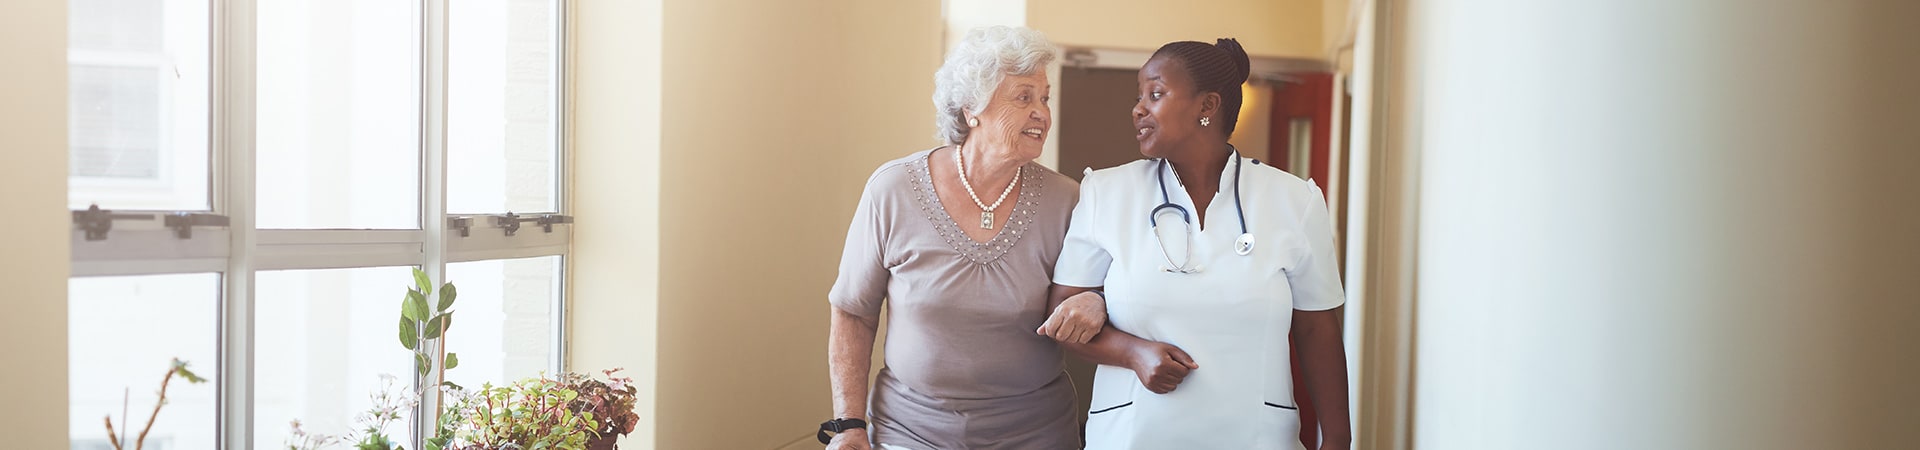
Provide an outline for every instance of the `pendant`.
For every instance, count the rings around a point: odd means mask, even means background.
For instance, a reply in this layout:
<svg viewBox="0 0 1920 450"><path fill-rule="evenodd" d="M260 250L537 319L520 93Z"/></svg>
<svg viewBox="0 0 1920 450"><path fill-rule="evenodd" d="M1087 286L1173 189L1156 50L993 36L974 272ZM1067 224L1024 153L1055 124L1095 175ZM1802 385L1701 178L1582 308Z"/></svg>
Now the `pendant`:
<svg viewBox="0 0 1920 450"><path fill-rule="evenodd" d="M990 211L982 212L980 226L984 229L994 229L994 213Z"/></svg>

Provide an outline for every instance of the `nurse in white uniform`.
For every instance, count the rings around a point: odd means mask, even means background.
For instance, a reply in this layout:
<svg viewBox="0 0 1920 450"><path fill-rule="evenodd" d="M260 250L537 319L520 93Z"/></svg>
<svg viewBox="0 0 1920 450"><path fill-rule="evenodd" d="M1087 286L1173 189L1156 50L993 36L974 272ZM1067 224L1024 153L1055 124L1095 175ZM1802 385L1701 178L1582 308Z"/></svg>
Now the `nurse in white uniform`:
<svg viewBox="0 0 1920 450"><path fill-rule="evenodd" d="M1038 330L1061 340L1064 347L1098 364L1086 431L1087 449L1293 449L1302 447L1288 343L1290 332L1302 358L1304 382L1321 422L1320 450L1350 447L1344 356L1336 308L1343 303L1329 214L1320 191L1308 182L1242 155L1226 143L1239 110L1241 86L1248 77L1248 58L1237 42L1225 38L1217 44L1178 42L1162 47L1140 72L1140 98L1132 112L1145 160L1087 173L1055 271L1053 300L1070 310L1104 298L1107 326L1093 333Z"/></svg>

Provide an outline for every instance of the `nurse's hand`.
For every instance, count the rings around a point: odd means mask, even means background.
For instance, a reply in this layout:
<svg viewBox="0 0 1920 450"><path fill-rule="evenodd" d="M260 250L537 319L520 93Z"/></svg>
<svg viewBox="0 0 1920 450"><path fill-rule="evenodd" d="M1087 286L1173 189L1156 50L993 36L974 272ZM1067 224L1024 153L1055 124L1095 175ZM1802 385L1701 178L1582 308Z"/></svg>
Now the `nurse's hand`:
<svg viewBox="0 0 1920 450"><path fill-rule="evenodd" d="M1101 331L1106 321L1105 300L1091 290L1073 295L1057 306L1036 333L1050 337L1059 342L1078 344L1086 344Z"/></svg>
<svg viewBox="0 0 1920 450"><path fill-rule="evenodd" d="M872 450L868 441L869 439L865 429L852 429L835 435L831 438L830 443L826 446L826 450Z"/></svg>
<svg viewBox="0 0 1920 450"><path fill-rule="evenodd" d="M1177 347L1163 342L1147 341L1136 350L1133 369L1144 386L1150 391L1157 394L1163 394L1173 391L1192 370L1196 370L1198 366L1189 355Z"/></svg>

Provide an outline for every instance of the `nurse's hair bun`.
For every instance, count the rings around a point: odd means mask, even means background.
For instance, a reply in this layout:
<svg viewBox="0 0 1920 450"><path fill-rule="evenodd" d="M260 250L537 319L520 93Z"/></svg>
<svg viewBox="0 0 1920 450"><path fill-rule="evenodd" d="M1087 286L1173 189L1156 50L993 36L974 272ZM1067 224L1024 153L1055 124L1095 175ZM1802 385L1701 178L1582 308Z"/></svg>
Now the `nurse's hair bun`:
<svg viewBox="0 0 1920 450"><path fill-rule="evenodd" d="M1234 38L1220 38L1213 46L1225 52L1233 66L1233 70L1229 71L1228 75L1235 76L1233 83L1238 84L1246 82L1250 75L1250 57L1242 46Z"/></svg>

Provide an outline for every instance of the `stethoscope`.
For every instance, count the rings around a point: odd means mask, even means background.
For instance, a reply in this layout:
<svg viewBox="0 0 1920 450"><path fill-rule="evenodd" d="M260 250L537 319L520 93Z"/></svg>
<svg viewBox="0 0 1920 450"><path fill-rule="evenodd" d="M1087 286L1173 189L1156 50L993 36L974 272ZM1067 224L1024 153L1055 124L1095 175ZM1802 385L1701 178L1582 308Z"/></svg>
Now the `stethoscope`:
<svg viewBox="0 0 1920 450"><path fill-rule="evenodd" d="M1164 179L1166 172L1171 170L1168 162L1164 158L1159 160L1156 169L1157 181L1161 190L1163 203L1152 209L1149 216L1150 225L1168 265L1162 267L1162 271L1168 273L1189 274L1201 272L1203 266L1190 266L1192 253L1192 233L1186 230L1192 224L1190 212L1182 206L1171 202ZM1158 216L1168 210L1179 213L1182 223L1181 229L1186 238L1186 256L1182 262L1175 264L1157 221ZM1242 232L1234 244L1235 253L1241 256L1246 256L1250 254L1255 243L1254 236L1249 232L1240 195L1242 158L1234 148L1234 199L1236 212Z"/></svg>

